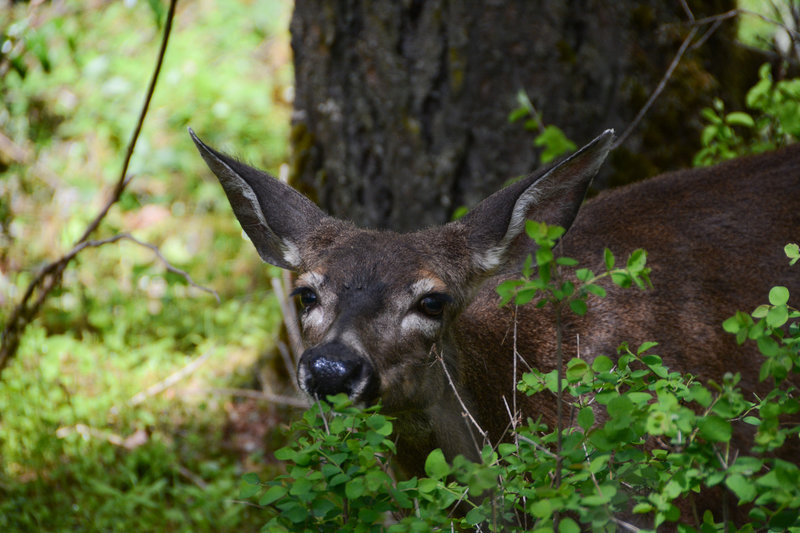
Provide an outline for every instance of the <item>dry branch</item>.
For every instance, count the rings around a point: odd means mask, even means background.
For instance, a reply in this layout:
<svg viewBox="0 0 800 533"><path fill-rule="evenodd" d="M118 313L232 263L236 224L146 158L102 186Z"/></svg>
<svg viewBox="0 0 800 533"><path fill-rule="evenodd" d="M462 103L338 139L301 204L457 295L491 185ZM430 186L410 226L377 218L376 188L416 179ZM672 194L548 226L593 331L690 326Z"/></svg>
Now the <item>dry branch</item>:
<svg viewBox="0 0 800 533"><path fill-rule="evenodd" d="M21 338L26 328L37 315L43 304L53 290L60 285L64 271L77 254L83 249L129 237L117 236L101 241L88 241L89 238L99 226L112 206L117 203L130 180L127 171L149 107L162 66L174 18L177 0L171 0L165 23L157 60L138 119L127 148L121 171L116 184L104 206L87 227L70 252L43 267L27 287L22 298L12 311L3 330L0 342L0 378L4 369L17 352Z"/></svg>

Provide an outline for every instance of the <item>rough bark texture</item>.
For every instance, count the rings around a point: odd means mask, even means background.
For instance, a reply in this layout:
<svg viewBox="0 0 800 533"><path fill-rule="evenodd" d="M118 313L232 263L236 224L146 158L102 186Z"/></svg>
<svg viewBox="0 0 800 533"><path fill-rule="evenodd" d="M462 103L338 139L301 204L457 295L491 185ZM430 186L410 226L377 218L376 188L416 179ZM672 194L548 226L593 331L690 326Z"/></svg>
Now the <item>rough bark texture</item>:
<svg viewBox="0 0 800 533"><path fill-rule="evenodd" d="M298 0L291 24L296 79L292 181L329 213L372 227L410 230L447 221L459 206L471 206L510 179L535 169L540 150L531 144L535 133L507 120L519 90L525 90L547 124L557 124L579 146L610 126L622 131L631 121L657 85L689 29L680 3L659 0L615 1L574 0L563 2L524 0L465 2L441 0ZM745 69L735 67L734 22L727 22L699 48L688 53L653 109L628 141L611 158L598 183L605 186L641 179L662 170L686 166L699 145L699 110L716 95L737 103L749 79L737 79ZM719 13L736 6L734 0L694 1L696 17Z"/></svg>

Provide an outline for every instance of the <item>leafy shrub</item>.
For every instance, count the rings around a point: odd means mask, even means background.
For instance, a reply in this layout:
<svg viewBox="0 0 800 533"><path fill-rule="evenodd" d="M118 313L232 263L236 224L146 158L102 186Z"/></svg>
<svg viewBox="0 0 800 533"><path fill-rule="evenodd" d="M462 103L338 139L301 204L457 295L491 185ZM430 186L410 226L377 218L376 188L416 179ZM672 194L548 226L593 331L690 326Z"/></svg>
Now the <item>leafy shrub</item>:
<svg viewBox="0 0 800 533"><path fill-rule="evenodd" d="M737 111L726 113L724 103L718 99L714 100L713 108L707 108L702 111L703 117L709 124L703 130L701 140L703 147L695 156L694 161L695 166L706 166L745 154L753 154L775 149L800 139L800 78L773 81L770 64L763 64L759 70L759 80L748 92L745 105L754 112Z"/></svg>

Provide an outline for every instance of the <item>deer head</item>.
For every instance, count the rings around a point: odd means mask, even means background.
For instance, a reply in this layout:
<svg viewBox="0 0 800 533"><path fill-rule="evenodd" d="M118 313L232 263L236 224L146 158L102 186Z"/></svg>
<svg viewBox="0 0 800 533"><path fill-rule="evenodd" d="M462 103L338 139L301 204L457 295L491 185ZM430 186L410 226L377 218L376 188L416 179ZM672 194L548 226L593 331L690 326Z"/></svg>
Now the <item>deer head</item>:
<svg viewBox="0 0 800 533"><path fill-rule="evenodd" d="M530 240L523 233L527 218L570 227L590 183L608 153L614 133L607 131L569 158L546 172L529 176L488 197L463 218L442 226L405 234L364 229L326 215L304 196L280 181L207 146L189 130L203 158L220 181L240 223L264 262L297 272L295 291L302 305L301 323L306 349L299 362L298 377L300 387L314 398L345 392L355 401L370 403L380 398L389 411L402 411L428 405L442 388L441 377L430 379L433 348L451 343L452 326L485 280L499 271L516 268L531 250Z"/></svg>

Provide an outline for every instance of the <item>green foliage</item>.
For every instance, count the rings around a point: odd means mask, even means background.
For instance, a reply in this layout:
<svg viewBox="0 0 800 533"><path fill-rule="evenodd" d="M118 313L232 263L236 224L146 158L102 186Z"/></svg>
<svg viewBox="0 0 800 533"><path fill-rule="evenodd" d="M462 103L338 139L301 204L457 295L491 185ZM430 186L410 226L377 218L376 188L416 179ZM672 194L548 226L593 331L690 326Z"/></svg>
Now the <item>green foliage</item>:
<svg viewBox="0 0 800 533"><path fill-rule="evenodd" d="M540 163L546 164L561 156L576 150L576 144L567 138L561 129L554 125L544 125L540 115L525 92L521 90L516 94L519 106L510 113L508 119L512 123L525 118L524 125L525 129L539 132L533 142L534 145L543 149L540 155Z"/></svg>
<svg viewBox="0 0 800 533"><path fill-rule="evenodd" d="M726 113L724 103L718 99L714 100L713 108L707 108L702 111L703 117L709 124L703 130L701 139L703 147L695 156L694 161L695 166L705 166L746 154L759 153L780 147L800 139L800 79L773 81L770 64L763 64L759 70L759 80L749 91L746 98L746 105L753 113L738 111Z"/></svg>
<svg viewBox="0 0 800 533"><path fill-rule="evenodd" d="M564 232L563 228L533 221L526 221L526 234L536 242L537 248L535 255L536 270L533 269L534 257L530 255L523 266L521 279L504 281L497 288L503 306L513 300L516 305L525 305L538 297L536 307L542 307L548 304L567 304L574 313L584 315L587 309L586 299L591 295L605 297L605 289L597 283L606 277L610 277L613 283L621 287L629 287L633 285L643 289L650 285L649 274L650 270L646 265L646 252L640 249L633 252L628 259L625 268L614 268L615 259L610 250L606 249L604 255L605 272L596 275L592 270L583 268L575 270L575 279L568 279L560 275L559 268L575 267L578 263L573 259L566 257L555 257L553 251L558 239Z"/></svg>
<svg viewBox="0 0 800 533"><path fill-rule="evenodd" d="M749 315L738 313L723 325L741 341L756 342L766 358L760 377L776 385L764 398L744 398L738 374L727 373L721 383L702 383L692 376L669 370L650 341L634 348L624 343L613 356L599 355L590 360L571 358L562 370L526 372L517 386L519 393L560 395L565 412L574 413L573 425L553 429L532 418L517 428L507 442L483 448L480 464L457 457L449 464L440 449L432 451L425 462L425 477L399 481L390 474L390 458L395 452L390 418L379 414L377 406L358 411L342 396L312 407L293 428L294 439L275 456L287 462L287 475L263 483L254 475L245 476L240 494L267 508L267 531L424 531L479 527L481 531L614 531L622 529L618 517L632 511L643 531L655 531L681 521L680 531L733 531L727 516L704 513L700 530L685 524L695 519L681 510L693 507L699 494L725 486L742 505L749 505L750 522L737 531L800 529L800 468L772 455L790 438L798 438L800 426L786 423L786 416L800 412L796 391L785 378L800 369L800 312L788 306L789 294L784 287L770 290L769 302ZM564 229L530 221L525 229L538 245L537 253L525 263L523 278L497 288L504 302L556 307L583 315L589 298L606 294L598 281L609 277L616 285L646 287L649 283L645 251L635 251L621 269L610 251L604 253L605 272L597 275L552 252ZM753 450L742 449L733 432L747 425L758 427ZM786 255L795 258L796 248L789 246Z"/></svg>
<svg viewBox="0 0 800 533"><path fill-rule="evenodd" d="M217 389L250 386L253 368L279 323L279 310L262 267L253 261L252 247L241 235L218 184L209 175L185 131L188 123L207 138L220 140L219 125L224 122L225 145L242 147L242 156L274 170L285 159L291 73L287 27L289 6L276 0L247 2L196 2L179 9L161 77L130 170L131 186L94 236L102 238L124 231L156 245L171 264L190 273L193 279L220 292L221 304L164 267L152 251L127 241L84 251L65 273L62 288L51 297L22 340L19 353L3 373L0 394L0 531L189 531L254 530L254 509L230 500L243 470L259 463L259 457L238 446L227 419L241 405ZM37 268L67 251L99 210L117 176L154 65L167 5L164 1L87 3L70 0L53 3L17 2L4 7L0 22L0 127L4 140L0 155L0 325L4 323ZM162 393L135 397L196 361L203 365ZM275 424L285 414L274 407L255 407Z"/></svg>
<svg viewBox="0 0 800 533"><path fill-rule="evenodd" d="M263 483L251 473L242 478L240 498L252 498L267 509L270 517L264 529L270 531L365 531L384 531L387 512L407 513L415 508L421 511L415 515L410 514L390 527L388 531L425 531L436 525L449 523L448 508L463 496L463 490L446 481L447 476L458 469L447 464L440 450L432 452L424 465L428 478L398 481L390 474L389 461L396 448L390 437L393 426L390 418L378 413L377 406L362 410L352 406L344 395L329 398L333 404L319 403L312 407L291 428L296 436L288 446L276 451L276 458L288 462L287 474Z"/></svg>

